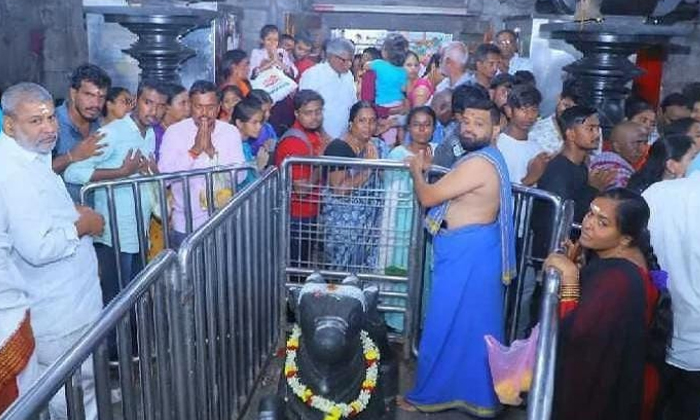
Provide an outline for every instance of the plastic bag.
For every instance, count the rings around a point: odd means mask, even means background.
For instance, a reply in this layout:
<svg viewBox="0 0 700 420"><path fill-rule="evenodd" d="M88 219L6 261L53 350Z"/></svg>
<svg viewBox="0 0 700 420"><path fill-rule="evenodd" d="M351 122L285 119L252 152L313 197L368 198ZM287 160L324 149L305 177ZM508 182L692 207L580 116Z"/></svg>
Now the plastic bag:
<svg viewBox="0 0 700 420"><path fill-rule="evenodd" d="M510 347L503 345L491 335L485 336L489 363L495 390L499 399L502 404L518 406L523 402L520 396L521 392L528 392L531 387L534 369L537 344L539 333L539 324L533 328L529 338L522 340L515 340Z"/></svg>
<svg viewBox="0 0 700 420"><path fill-rule="evenodd" d="M225 172L223 173L216 173L212 175L214 197L214 210L217 210L221 208L233 198L233 190L231 187L230 174ZM208 208L206 187L200 190L200 203L202 210L207 210Z"/></svg>
<svg viewBox="0 0 700 420"><path fill-rule="evenodd" d="M271 97L275 103L280 101L285 98L297 88L297 84L281 70L276 67L272 67L260 73L255 79L251 81L251 86L255 89L261 89L267 92Z"/></svg>

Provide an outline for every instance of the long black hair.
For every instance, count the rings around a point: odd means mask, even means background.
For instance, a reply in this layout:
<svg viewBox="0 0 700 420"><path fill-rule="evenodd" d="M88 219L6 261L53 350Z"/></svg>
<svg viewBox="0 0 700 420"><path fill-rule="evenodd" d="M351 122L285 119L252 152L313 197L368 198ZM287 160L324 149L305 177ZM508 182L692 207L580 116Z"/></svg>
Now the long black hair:
<svg viewBox="0 0 700 420"><path fill-rule="evenodd" d="M421 77L425 77L429 75L433 69L439 69L440 66L441 56L438 52L434 52L431 56L425 68L425 70Z"/></svg>
<svg viewBox="0 0 700 420"><path fill-rule="evenodd" d="M642 99L633 97L629 97L625 103L624 109L625 111L625 115L628 120L630 120L643 112L650 111L655 112L654 107L650 104Z"/></svg>
<svg viewBox="0 0 700 420"><path fill-rule="evenodd" d="M693 141L688 135L668 135L657 140L652 146L650 150L648 159L642 168L630 177L628 184L628 188L640 193L647 189L651 185L662 180L664 172L666 168L666 161L671 160L680 161L693 146Z"/></svg>
<svg viewBox="0 0 700 420"><path fill-rule="evenodd" d="M230 123L236 126L236 121L240 121L244 123L250 121L256 113L262 112L262 103L257 99L249 97L246 97L236 104L232 112Z"/></svg>
<svg viewBox="0 0 700 420"><path fill-rule="evenodd" d="M382 49L386 54L387 61L398 67L402 67L405 61L407 55L409 44L407 40L400 34L395 33L387 35L383 43Z"/></svg>
<svg viewBox="0 0 700 420"><path fill-rule="evenodd" d="M650 216L650 208L641 195L627 188L615 188L601 193L599 197L609 198L617 202L615 220L621 234L631 238L630 246L635 246L643 253L649 272L657 272L661 270L651 243L651 235L648 229L648 223ZM670 344L673 328L673 315L671 298L667 288L657 286L659 295L648 332L648 340L647 355L648 359L656 363L664 363L666 351Z"/></svg>
<svg viewBox="0 0 700 420"><path fill-rule="evenodd" d="M174 98L184 92L188 92L185 87L177 83L169 83L165 85L165 89L167 93L167 101L168 105L173 105Z"/></svg>
<svg viewBox="0 0 700 420"><path fill-rule="evenodd" d="M349 123L353 123L355 119L361 110L366 109L372 109L374 112L374 107L372 103L371 102L362 100L357 102L351 107L349 115Z"/></svg>
<svg viewBox="0 0 700 420"><path fill-rule="evenodd" d="M105 104L102 112L103 116L107 116L108 111L107 108L107 102L114 103L119 96L123 93L131 94L127 88L119 86L114 87L110 87L107 92L105 99Z"/></svg>
<svg viewBox="0 0 700 420"><path fill-rule="evenodd" d="M615 219L620 233L631 238L630 246L638 247L644 253L647 264L650 270L658 270L659 266L650 244L650 236L647 227L650 216L650 209L647 203L639 193L626 188L614 188L598 194L598 197L611 199L617 202Z"/></svg>
<svg viewBox="0 0 700 420"><path fill-rule="evenodd" d="M240 49L233 49L235 50L230 50L225 53L222 58L221 65L222 79L225 80L229 78L231 74L232 66L240 64L244 59L249 58L246 52Z"/></svg>
<svg viewBox="0 0 700 420"><path fill-rule="evenodd" d="M423 114L427 115L431 118L433 131L436 125L437 117L435 111L429 106L425 105L423 106L415 107L410 110L407 116L406 121L405 127L408 129L414 117L419 114Z"/></svg>

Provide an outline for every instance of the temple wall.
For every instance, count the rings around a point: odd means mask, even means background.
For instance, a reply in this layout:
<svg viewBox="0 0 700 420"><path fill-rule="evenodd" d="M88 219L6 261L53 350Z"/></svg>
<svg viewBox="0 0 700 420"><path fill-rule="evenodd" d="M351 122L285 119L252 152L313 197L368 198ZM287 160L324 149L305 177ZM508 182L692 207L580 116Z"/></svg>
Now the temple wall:
<svg viewBox="0 0 700 420"><path fill-rule="evenodd" d="M428 2L421 0L383 0L372 2L361 0L229 0L228 3L243 7L245 11L242 27L242 45L247 49L257 47L260 27L267 23L273 23L285 29L285 15L294 14L296 19L314 15L313 5L319 3L342 5L350 5L367 4L368 8L376 5L385 6L402 6L408 9L412 6L444 7L466 9L470 16L446 16L442 17L419 15L393 15L370 13L317 13L324 31L340 27L363 29L379 29L425 31L440 31L453 34L457 38L469 41L481 36L491 23L499 28L502 20L507 17L527 15L534 6L534 0L508 0L504 2L483 0L432 0Z"/></svg>
<svg viewBox="0 0 700 420"><path fill-rule="evenodd" d="M674 38L674 43L680 45L690 47L691 50L689 54L670 54L664 66L662 84L662 97L670 93L681 91L684 85L691 82L700 82L700 25L695 24L693 33L686 39Z"/></svg>
<svg viewBox="0 0 700 420"><path fill-rule="evenodd" d="M87 60L87 37L84 27L82 11L82 0L1 0L0 5L0 90L20 81L32 81L42 83L53 93L63 95L67 85L67 78L74 67Z"/></svg>

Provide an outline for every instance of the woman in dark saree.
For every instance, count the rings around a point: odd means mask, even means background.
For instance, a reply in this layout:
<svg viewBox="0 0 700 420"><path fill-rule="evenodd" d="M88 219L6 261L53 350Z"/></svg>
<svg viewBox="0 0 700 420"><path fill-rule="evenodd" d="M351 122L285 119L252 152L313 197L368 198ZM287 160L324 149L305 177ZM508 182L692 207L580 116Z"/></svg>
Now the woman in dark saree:
<svg viewBox="0 0 700 420"><path fill-rule="evenodd" d="M568 255L552 254L546 261L546 266L555 268L562 273L559 331L553 419L637 420L653 418L659 386L658 362L662 362L670 329L670 303L665 286L665 279L657 264L650 245L647 227L650 211L642 197L627 189L615 189L604 193L594 200L583 222L579 243L568 247ZM584 264L579 254L579 249L584 249L588 257Z"/></svg>

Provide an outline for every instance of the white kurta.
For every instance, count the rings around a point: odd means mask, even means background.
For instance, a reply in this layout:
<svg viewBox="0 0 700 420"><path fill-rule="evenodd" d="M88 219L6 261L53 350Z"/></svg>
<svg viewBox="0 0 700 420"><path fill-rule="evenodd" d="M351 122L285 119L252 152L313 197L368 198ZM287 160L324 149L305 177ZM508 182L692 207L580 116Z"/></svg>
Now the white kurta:
<svg viewBox="0 0 700 420"><path fill-rule="evenodd" d="M700 276L700 192L700 172L694 172L687 178L659 182L654 184L642 194L650 207L651 213L649 225L653 247L662 268L669 273L668 287L673 301L674 328L671 348L667 357L668 363L682 369L690 371L700 371Z"/></svg>
<svg viewBox="0 0 700 420"><path fill-rule="evenodd" d="M10 254L12 247L12 242L8 232L9 228L5 203L0 199L0 349L4 348L10 339L18 330L29 310L29 299L24 289L25 283L11 259ZM36 355L33 353L25 368L17 377L17 385L20 397L38 377L39 372Z"/></svg>
<svg viewBox="0 0 700 420"><path fill-rule="evenodd" d="M36 354L40 369L44 370L71 347L89 325L99 316L102 304L95 251L90 236L78 237L75 223L78 219L78 214L62 180L51 168L51 154L44 155L28 151L20 147L13 139L2 133L0 137L0 199L5 205L9 236L12 243L11 259L23 280L23 289L26 293L31 313L32 325L36 341ZM90 362L83 365L84 385L87 419L95 418L94 393ZM59 395L51 401L52 417L60 418L65 416L65 400Z"/></svg>

